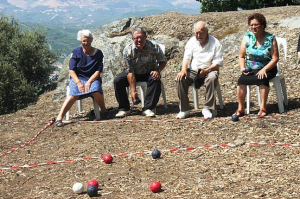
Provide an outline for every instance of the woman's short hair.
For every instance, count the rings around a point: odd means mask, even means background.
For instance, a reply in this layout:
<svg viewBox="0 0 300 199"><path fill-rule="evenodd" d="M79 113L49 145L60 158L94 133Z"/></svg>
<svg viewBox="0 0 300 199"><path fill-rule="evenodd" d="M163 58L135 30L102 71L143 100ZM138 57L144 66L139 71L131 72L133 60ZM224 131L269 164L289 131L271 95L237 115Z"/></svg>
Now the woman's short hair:
<svg viewBox="0 0 300 199"><path fill-rule="evenodd" d="M80 41L82 40L80 39L84 36L88 38L89 38L93 39L93 35L90 30L84 29L79 31L78 30L77 36L77 40Z"/></svg>
<svg viewBox="0 0 300 199"><path fill-rule="evenodd" d="M132 37L134 33L137 32L141 32L143 35L144 36L146 37L147 35L146 30L142 27L135 27L132 31Z"/></svg>
<svg viewBox="0 0 300 199"><path fill-rule="evenodd" d="M250 25L250 22L254 19L258 20L258 21L260 24L261 25L265 28L262 29L265 29L267 24L266 18L264 17L265 16L259 13L255 13L251 15L248 17L248 25Z"/></svg>

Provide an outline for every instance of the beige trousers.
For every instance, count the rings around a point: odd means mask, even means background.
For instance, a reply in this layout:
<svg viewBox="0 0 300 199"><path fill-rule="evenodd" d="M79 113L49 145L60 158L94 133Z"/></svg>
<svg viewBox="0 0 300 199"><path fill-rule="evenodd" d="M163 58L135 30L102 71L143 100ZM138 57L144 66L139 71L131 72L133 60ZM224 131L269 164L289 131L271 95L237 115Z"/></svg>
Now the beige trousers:
<svg viewBox="0 0 300 199"><path fill-rule="evenodd" d="M190 72L188 69L187 76L187 77L182 79L181 81L177 81L177 89L179 100L179 107L180 111L186 111L190 110L188 94L189 85L190 86L194 83L197 72L192 70ZM206 76L204 80L205 94L205 100L204 107L205 107L211 110L216 110L216 106L215 87L216 87L218 83L219 71L210 71Z"/></svg>

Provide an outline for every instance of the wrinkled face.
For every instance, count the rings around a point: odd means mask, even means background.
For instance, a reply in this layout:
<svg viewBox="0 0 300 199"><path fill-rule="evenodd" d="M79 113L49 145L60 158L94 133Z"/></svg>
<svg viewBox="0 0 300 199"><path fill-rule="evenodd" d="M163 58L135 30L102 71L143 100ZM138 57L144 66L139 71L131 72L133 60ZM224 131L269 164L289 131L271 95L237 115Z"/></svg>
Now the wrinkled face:
<svg viewBox="0 0 300 199"><path fill-rule="evenodd" d="M140 50L142 50L146 43L146 39L147 37L141 32L136 31L136 33L135 31L132 37L132 39L136 47Z"/></svg>
<svg viewBox="0 0 300 199"><path fill-rule="evenodd" d="M84 47L90 47L93 40L92 38L84 36L82 36L81 39L81 45Z"/></svg>
<svg viewBox="0 0 300 199"><path fill-rule="evenodd" d="M251 29L251 31L255 34L260 33L258 32L263 31L263 26L261 25L257 19L254 19L250 21L250 25L249 25Z"/></svg>
<svg viewBox="0 0 300 199"><path fill-rule="evenodd" d="M202 45L206 44L206 43L208 39L208 30L205 26L205 24L201 24L196 27L195 28L195 35L197 39L200 43Z"/></svg>

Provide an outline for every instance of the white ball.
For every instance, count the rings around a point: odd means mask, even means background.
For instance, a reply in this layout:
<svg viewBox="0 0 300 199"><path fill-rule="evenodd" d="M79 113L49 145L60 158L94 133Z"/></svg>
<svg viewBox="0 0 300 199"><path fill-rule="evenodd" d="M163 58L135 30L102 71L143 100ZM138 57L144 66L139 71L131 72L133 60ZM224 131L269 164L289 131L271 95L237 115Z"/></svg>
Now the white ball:
<svg viewBox="0 0 300 199"><path fill-rule="evenodd" d="M75 193L79 194L84 192L84 188L82 183L76 182L73 186L72 188L74 193Z"/></svg>

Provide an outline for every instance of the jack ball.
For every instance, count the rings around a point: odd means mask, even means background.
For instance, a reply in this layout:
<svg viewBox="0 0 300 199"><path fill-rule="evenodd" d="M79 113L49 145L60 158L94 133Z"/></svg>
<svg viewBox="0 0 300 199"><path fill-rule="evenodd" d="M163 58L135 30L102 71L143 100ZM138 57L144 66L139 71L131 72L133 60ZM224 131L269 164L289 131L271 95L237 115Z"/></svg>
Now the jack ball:
<svg viewBox="0 0 300 199"><path fill-rule="evenodd" d="M83 184L78 182L76 182L73 186L72 188L73 192L78 194L83 193L84 189Z"/></svg>

